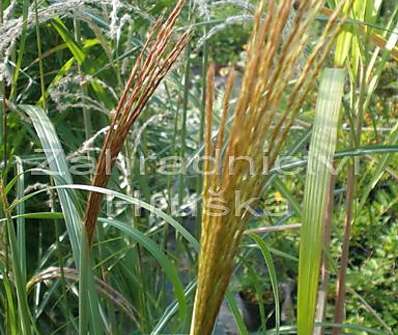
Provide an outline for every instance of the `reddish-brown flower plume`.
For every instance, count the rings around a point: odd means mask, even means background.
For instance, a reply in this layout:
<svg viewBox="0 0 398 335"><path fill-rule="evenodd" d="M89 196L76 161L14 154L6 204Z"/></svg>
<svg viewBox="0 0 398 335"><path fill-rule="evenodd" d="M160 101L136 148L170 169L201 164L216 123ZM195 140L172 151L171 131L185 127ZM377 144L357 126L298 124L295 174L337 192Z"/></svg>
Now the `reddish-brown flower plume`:
<svg viewBox="0 0 398 335"><path fill-rule="evenodd" d="M114 163L124 143L130 129L159 85L179 56L189 41L189 32L185 32L175 41L172 37L173 28L185 4L185 0L179 0L174 9L165 21L159 20L155 23L150 32L143 48L134 65L122 95L119 101L114 114L111 125L106 135L104 143L97 163L96 170L92 183L93 186L102 187L106 187L109 177L109 169ZM89 196L85 217L84 224L89 242L91 243L95 229L97 219L101 206L102 195L92 191Z"/></svg>

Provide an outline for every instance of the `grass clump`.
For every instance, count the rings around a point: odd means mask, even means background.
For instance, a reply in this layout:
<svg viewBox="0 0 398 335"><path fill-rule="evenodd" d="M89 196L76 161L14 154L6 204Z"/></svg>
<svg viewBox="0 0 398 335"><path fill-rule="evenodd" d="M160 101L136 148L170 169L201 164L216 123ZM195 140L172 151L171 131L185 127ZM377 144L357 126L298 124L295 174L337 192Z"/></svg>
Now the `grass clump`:
<svg viewBox="0 0 398 335"><path fill-rule="evenodd" d="M254 213L241 205L257 199L264 184L265 176L273 166L285 142L287 134L321 67L339 29L339 25L333 25L342 6L332 15L325 29L324 35L314 49L287 99L287 107L283 112L279 113L285 91L305 46L308 36L306 32L313 22L316 14L323 3L322 1L303 1L300 5L290 33L286 38L283 31L293 7L292 0L281 3L261 1L257 9L252 36L248 46L247 59L240 92L233 115L233 120L224 155L220 155L224 140L223 135L228 104L224 103L219 133L215 147L210 136L213 105L214 68L209 69L207 87L208 87L206 113L205 150L206 157L216 157L213 167L206 163L203 197L204 201L202 219L201 253L199 259L198 286L195 301L191 330L191 334L207 334L211 333L233 269L235 256L247 221ZM226 96L228 100L230 84L227 86ZM266 172L264 170L264 156L267 160ZM230 163L238 157L234 165ZM217 209L216 205L222 207L221 211ZM237 198L241 203L236 205Z"/></svg>

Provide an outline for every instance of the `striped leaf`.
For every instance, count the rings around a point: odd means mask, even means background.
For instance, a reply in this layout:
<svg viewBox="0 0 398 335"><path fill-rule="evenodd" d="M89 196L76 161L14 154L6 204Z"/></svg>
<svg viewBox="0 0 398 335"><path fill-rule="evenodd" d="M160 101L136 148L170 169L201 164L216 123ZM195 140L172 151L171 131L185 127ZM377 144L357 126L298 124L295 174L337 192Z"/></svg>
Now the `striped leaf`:
<svg viewBox="0 0 398 335"><path fill-rule="evenodd" d="M64 152L52 123L42 108L30 105L22 105L18 107L29 116L32 122L40 141L50 169L55 175L54 181L57 186L68 184L73 184ZM81 229L81 219L75 204L71 196L71 191L64 189L57 190L68 233L71 245L75 263L79 266Z"/></svg>
<svg viewBox="0 0 398 335"><path fill-rule="evenodd" d="M324 219L331 174L331 167L336 147L337 127L343 92L345 76L344 69L326 69L322 75L309 154L304 198L303 221L300 237L299 271L298 286L298 313L297 326L299 335L309 335L313 332L317 295L320 267L324 226Z"/></svg>

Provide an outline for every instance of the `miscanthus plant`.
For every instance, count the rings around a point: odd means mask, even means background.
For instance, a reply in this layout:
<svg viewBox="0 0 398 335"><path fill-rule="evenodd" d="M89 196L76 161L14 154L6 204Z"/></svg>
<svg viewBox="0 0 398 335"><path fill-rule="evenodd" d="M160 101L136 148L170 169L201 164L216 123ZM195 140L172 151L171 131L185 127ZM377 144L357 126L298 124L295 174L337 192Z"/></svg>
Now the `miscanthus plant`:
<svg viewBox="0 0 398 335"><path fill-rule="evenodd" d="M272 333L311 334L395 334L398 328L397 277L397 148L398 8L394 0L372 1L271 0L249 1L178 1L70 0L66 1L6 0L0 2L0 215L0 334L226 334Z"/></svg>
<svg viewBox="0 0 398 335"><path fill-rule="evenodd" d="M257 11L253 33L247 51L248 56L243 78L224 157L221 152L223 148L225 122L229 105L225 103L220 125L219 135L213 149L211 137L211 125L213 105L212 100L214 80L214 69L209 71L206 112L205 153L207 157L217 155L213 166L205 164L204 199L202 222L201 251L199 261L198 285L190 334L210 334L212 330L233 269L233 261L248 219L254 213L241 205L251 202L259 196L264 184L261 178L264 173L264 156L268 159L266 169L272 169L294 120L314 82L339 29L339 25L333 25L339 12L334 13L327 24L324 32L309 58L286 100L286 108L283 113L279 112L285 90L306 44L307 32L323 2L312 3L306 2L300 4L295 21L289 35L285 39L283 31L294 3L288 1L278 5L272 2L268 4L266 17L262 21L262 15L265 10L266 3L261 1ZM237 164L230 164L234 157L241 158ZM237 205L237 198L242 202Z"/></svg>

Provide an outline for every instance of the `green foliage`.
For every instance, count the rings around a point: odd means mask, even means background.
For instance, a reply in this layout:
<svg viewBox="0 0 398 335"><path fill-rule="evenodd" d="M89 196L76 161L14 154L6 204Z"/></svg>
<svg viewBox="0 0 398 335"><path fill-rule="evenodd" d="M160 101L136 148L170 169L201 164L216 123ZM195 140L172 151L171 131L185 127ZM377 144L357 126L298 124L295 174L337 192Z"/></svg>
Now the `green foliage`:
<svg viewBox="0 0 398 335"><path fill-rule="evenodd" d="M116 104L150 26L159 16L167 13L176 1L38 1L38 16L36 21L34 1L15 1L2 1L0 32L0 145L1 170L0 249L0 334L74 334L78 333L137 334L178 334L188 332L196 282L197 255L199 250L201 183L195 166L202 167L194 158L202 156L204 72L210 59L217 67L214 123L218 127L221 116L221 94L224 89L226 66L237 64L237 81L230 104L236 100L251 22L252 9L241 1L230 1L226 4L208 1L208 18L194 6L186 6L177 28L184 31L193 26L191 48L158 89L131 132L106 189L96 189L105 194L99 227L93 249L88 252L81 231L82 216L94 171L86 164L96 157ZM335 287L343 236L348 164L355 160L357 185L346 284L346 333L363 334L373 333L394 334L398 331L397 223L398 219L397 155L398 135L398 67L389 50L377 49L372 41L372 33L395 43L398 15L396 1L358 1L335 54L328 56L330 65L336 58L347 73L344 102L338 123L332 125L338 129L336 163L338 171L334 196L332 241L329 249L330 275L325 324L328 333L334 320ZM311 135L316 132L316 118L328 111L314 110L316 99L331 100L331 92L319 97L319 90L313 89L303 105L293 129L289 133L280 163L282 170L272 170L255 211L271 214L252 219L247 227L253 229L242 244L227 301L241 335L247 333L235 293L240 290L252 293L276 312L286 299L280 289L287 282L298 282L300 244L309 247L311 252L301 262L301 269L311 267L312 279L305 279L311 300L291 294L293 309L299 309L299 320L312 314L316 292L322 220L313 220L320 212L324 192L311 199L308 188L325 187L319 173L312 178L305 176L307 162L318 155L308 145L324 152L329 124L311 141ZM280 333L296 333L293 317L281 320ZM311 39L318 39L325 20L321 14ZM286 226L304 223L303 234ZM98 287L118 294L105 299ZM126 300L133 316L128 314L118 296ZM69 269L79 272L80 278L68 277ZM41 276L56 267L59 275ZM308 324L302 334L308 334L313 321L308 317ZM284 102L292 91L289 85L283 96ZM268 232L264 228L280 226L280 230ZM225 124L228 133L232 119ZM327 1L331 9L336 1ZM172 155L177 159L163 161ZM380 8L369 10L376 3Z"/></svg>

